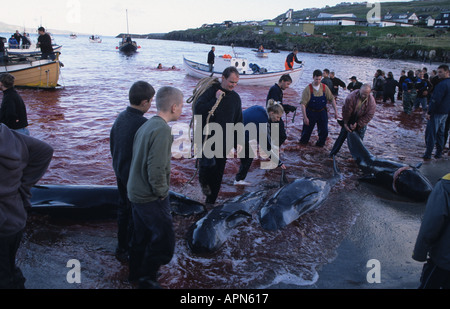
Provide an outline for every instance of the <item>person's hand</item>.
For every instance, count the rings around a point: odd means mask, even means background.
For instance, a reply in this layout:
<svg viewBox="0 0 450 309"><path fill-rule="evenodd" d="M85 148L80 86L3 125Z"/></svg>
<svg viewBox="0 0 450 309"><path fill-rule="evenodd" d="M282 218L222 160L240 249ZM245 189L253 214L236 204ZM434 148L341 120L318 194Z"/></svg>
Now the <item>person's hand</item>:
<svg viewBox="0 0 450 309"><path fill-rule="evenodd" d="M238 154L242 152L243 148L243 146L239 144L238 144L236 148L236 150Z"/></svg>
<svg viewBox="0 0 450 309"><path fill-rule="evenodd" d="M286 170L287 169L285 165L283 163L280 167L282 168L280 169Z"/></svg>
<svg viewBox="0 0 450 309"><path fill-rule="evenodd" d="M224 93L223 91L219 89L216 93L216 99L219 99L220 97L225 95L225 91Z"/></svg>
<svg viewBox="0 0 450 309"><path fill-rule="evenodd" d="M309 126L309 119L305 116L303 120L304 125Z"/></svg>
<svg viewBox="0 0 450 309"><path fill-rule="evenodd" d="M344 127L350 134L352 131L347 124L344 124Z"/></svg>
<svg viewBox="0 0 450 309"><path fill-rule="evenodd" d="M357 124L356 123L352 125L350 125L350 129L353 131L357 128Z"/></svg>

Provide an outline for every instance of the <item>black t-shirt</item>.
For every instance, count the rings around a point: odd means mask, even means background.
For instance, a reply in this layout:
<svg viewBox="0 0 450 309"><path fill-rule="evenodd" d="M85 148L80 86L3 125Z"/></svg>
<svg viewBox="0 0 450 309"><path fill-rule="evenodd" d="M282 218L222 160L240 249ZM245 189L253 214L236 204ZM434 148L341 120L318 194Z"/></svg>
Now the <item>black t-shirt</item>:
<svg viewBox="0 0 450 309"><path fill-rule="evenodd" d="M46 33L44 34L39 36L38 41L40 44L41 52L44 53L52 53L53 51L53 49L50 35Z"/></svg>

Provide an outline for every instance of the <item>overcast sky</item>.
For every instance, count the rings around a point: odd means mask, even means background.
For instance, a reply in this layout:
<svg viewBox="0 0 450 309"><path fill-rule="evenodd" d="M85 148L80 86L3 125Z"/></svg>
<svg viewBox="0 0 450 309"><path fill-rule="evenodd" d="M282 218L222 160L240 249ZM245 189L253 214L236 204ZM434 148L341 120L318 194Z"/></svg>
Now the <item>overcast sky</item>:
<svg viewBox="0 0 450 309"><path fill-rule="evenodd" d="M16 3L12 2L2 6L0 22L25 27L28 32L33 32L41 24L47 28L62 30L67 30L79 33L107 35L115 35L127 31L126 12L128 8L129 27L130 33L159 33L198 27L205 23L220 23L226 20L243 21L271 19L285 12L289 9L300 10L306 8L332 6L345 1L341 0L324 0L320 1L300 0L228 0L224 1L208 0L111 0L71 0L49 1L23 0ZM362 1L348 1L353 3Z"/></svg>

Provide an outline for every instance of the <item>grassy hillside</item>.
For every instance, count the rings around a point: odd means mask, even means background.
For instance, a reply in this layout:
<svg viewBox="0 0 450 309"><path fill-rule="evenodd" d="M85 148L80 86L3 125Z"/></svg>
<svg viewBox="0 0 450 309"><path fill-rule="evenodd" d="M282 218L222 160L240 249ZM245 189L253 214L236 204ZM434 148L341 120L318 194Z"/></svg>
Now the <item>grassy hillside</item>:
<svg viewBox="0 0 450 309"><path fill-rule="evenodd" d="M450 10L450 1L446 0L415 0L417 1L401 2L386 2L380 3L381 15L383 16L390 12L394 14L397 13L413 12L417 15L428 14L436 17L443 10ZM358 3L357 4L343 5L339 5L332 7L306 9L299 11L294 11L293 18L304 18L309 17L313 18L318 16L320 13L339 14L347 14L351 13L355 15L359 18L365 18L368 12L372 8L368 8L366 4ZM284 15L280 15L275 18L275 21L285 17Z"/></svg>
<svg viewBox="0 0 450 309"><path fill-rule="evenodd" d="M448 62L450 58L450 32L445 29L438 29L423 27L388 27L344 26L315 26L315 36L305 37L287 34L268 33L261 35L257 33L262 27L241 26L227 29L223 28L208 28L190 29L183 31L176 31L166 34L164 39L190 41L209 44L224 45L232 45L256 48L262 43L266 49L291 50L297 46L302 52L351 55L383 58L428 60L431 54L434 61L443 61ZM381 14L385 15L388 11L392 13L399 13L408 11L414 12L418 15L427 14L435 16L444 9L450 9L450 0L423 0L421 1L399 2L389 2L381 3ZM341 5L319 9L308 9L294 12L294 18L316 17L321 12L333 14L352 13L361 18L365 18L370 9L364 4L353 4L344 6ZM367 31L368 37L356 37L356 31ZM284 18L283 14L274 19Z"/></svg>

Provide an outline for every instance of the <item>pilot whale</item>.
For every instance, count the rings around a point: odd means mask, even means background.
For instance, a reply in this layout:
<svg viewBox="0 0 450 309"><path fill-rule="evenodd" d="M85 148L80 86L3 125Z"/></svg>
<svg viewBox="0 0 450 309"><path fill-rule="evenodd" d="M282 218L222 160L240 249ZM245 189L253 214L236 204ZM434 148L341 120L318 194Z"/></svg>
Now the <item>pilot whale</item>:
<svg viewBox="0 0 450 309"><path fill-rule="evenodd" d="M197 254L206 253L211 253L219 249L231 235L239 224L248 219L260 206L266 194L265 191L259 191L243 194L225 202L225 203L214 208L204 217L194 223L190 230L188 237L188 244L192 252Z"/></svg>
<svg viewBox="0 0 450 309"><path fill-rule="evenodd" d="M318 208L326 199L332 187L340 180L341 176L336 164L335 158L333 162L334 175L329 179L325 179L306 177L296 179L291 183L285 185L276 192L261 208L259 214L259 220L262 227L267 230L278 230L285 227L306 213Z"/></svg>
<svg viewBox="0 0 450 309"><path fill-rule="evenodd" d="M117 209L119 202L119 194L117 186L99 185L36 185L31 190L31 208L37 210L56 210L60 213L66 210L108 209ZM183 216L187 216L205 213L206 211L204 204L191 199L184 195L169 190L172 213Z"/></svg>
<svg viewBox="0 0 450 309"><path fill-rule="evenodd" d="M366 148L360 138L356 133L353 132L348 134L347 140L349 151L356 162L365 175L362 179L387 187L400 195L405 196L417 201L426 201L433 188L429 180L420 172L418 167L414 167L409 165L374 157Z"/></svg>

